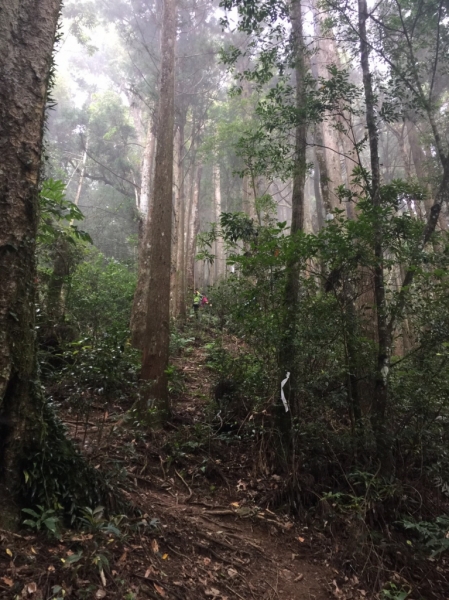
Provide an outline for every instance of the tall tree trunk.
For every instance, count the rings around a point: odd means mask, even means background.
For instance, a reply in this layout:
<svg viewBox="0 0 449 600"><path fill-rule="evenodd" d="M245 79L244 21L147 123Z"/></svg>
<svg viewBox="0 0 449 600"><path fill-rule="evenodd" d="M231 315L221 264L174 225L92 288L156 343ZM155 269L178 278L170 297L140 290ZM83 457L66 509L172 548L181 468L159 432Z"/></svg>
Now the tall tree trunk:
<svg viewBox="0 0 449 600"><path fill-rule="evenodd" d="M27 428L38 415L34 395L36 373L34 325L35 279L36 274L35 249L38 215L38 190L45 106L55 32L59 11L59 0L44 0L38 3L33 0L9 2L1 0L0 5L0 158L0 269L1 277L0 314L0 506L10 508L15 489L21 485L19 463L24 446L36 432L35 426L32 433Z"/></svg>
<svg viewBox="0 0 449 600"><path fill-rule="evenodd" d="M187 246L187 262L188 266L187 277L187 285L189 292L193 293L195 285L195 261L196 239L199 229L199 201L201 188L202 170L202 165L199 165L196 170L196 175L192 189L192 196L189 223Z"/></svg>
<svg viewBox="0 0 449 600"><path fill-rule="evenodd" d="M406 122L408 138L413 162L417 179L421 184L425 184L427 178L429 179L425 168L428 160L424 152L420 143L417 129L415 123L408 118ZM432 196L435 194L426 194L424 202L426 213L426 217L429 218L433 204ZM447 221L445 216L441 210L438 219L438 223L443 230L447 229ZM430 185L428 185L428 189L433 192Z"/></svg>
<svg viewBox="0 0 449 600"><path fill-rule="evenodd" d="M318 161L315 156L314 169L314 177L313 175L314 182L314 189L316 209L317 221L317 228L319 232L323 228L324 224L323 203L320 185L320 173Z"/></svg>
<svg viewBox="0 0 449 600"><path fill-rule="evenodd" d="M242 203L243 211L246 215L252 219L256 219L255 201L255 197L250 175L245 175L242 180L242 189L243 199Z"/></svg>
<svg viewBox="0 0 449 600"><path fill-rule="evenodd" d="M156 137L154 133L154 122L152 117L150 117L148 125L145 145L143 157L140 195L139 210L142 220L146 220L148 214L150 209L151 189L151 183L153 172L155 147L156 143Z"/></svg>
<svg viewBox="0 0 449 600"><path fill-rule="evenodd" d="M179 156L179 226L178 233L177 262L178 286L176 299L177 307L177 312L181 320L185 320L186 316L185 285L186 276L185 271L185 249L186 229L185 225L186 219L186 211L185 176L186 172L185 165L185 134L186 114L184 113L181 118L180 127Z"/></svg>
<svg viewBox="0 0 449 600"><path fill-rule="evenodd" d="M220 167L218 164L214 164L213 169L214 202L215 214L215 221L218 227L219 227L220 216L222 211L221 188ZM216 240L215 246L215 281L218 282L223 276L226 270L224 251L224 242L222 237L218 236Z"/></svg>
<svg viewBox="0 0 449 600"><path fill-rule="evenodd" d="M331 125L335 119L335 115L326 115L325 119L316 125L316 141L315 152L320 168L320 178L323 200L327 212L331 212L336 208L341 208L339 200L335 190L343 183L338 131ZM314 24L316 43L318 52L310 58L314 78L329 79L329 73L328 68L332 65L337 65L339 61L335 40L330 32L323 36L321 22L324 16L318 9L314 8Z"/></svg>
<svg viewBox="0 0 449 600"><path fill-rule="evenodd" d="M376 441L378 457L384 469L388 469L390 461L390 445L386 423L386 414L388 406L388 381L391 353L391 335L388 326L383 265L383 242L382 225L380 215L376 220L374 228L374 252L376 259L374 270L374 291L376 307L378 346L373 405L372 414L372 425ZM366 0L358 0L358 8L360 47L360 53L366 109L366 119L370 149L371 175L370 194L373 205L380 208L381 204L380 188L381 184L377 125L375 113L375 100L369 63L369 57L370 47L368 42L366 24L368 17Z"/></svg>
<svg viewBox="0 0 449 600"><path fill-rule="evenodd" d="M295 156L293 176L292 209L291 236L295 237L304 228L304 189L307 169L306 154L307 119L306 110L306 72L301 0L293 0L290 6L290 18L292 26L292 41L295 63L297 123L295 133ZM299 267L296 259L293 255L287 264L286 275L286 285L284 295L284 318L283 333L279 357L280 375L282 379L290 372L290 377L284 389L290 412L286 412L282 403L278 407L278 420L283 446L282 451L292 458L294 454L291 425L291 416L297 416L299 412L299 400L296 389L297 383L297 349L295 343L295 336L299 296Z"/></svg>
<svg viewBox="0 0 449 600"><path fill-rule="evenodd" d="M63 295L63 288L70 274L70 269L73 262L73 255L71 255L71 244L62 236L54 245L53 252L54 256L52 273L48 284L46 308L48 324L51 327L60 323L64 313L65 305Z"/></svg>
<svg viewBox="0 0 449 600"><path fill-rule="evenodd" d="M157 134L155 130L157 123L157 109L148 126L146 143L142 168L140 203L139 211L140 215L138 241L138 276L136 289L134 295L130 321L131 339L132 346L143 351L144 341L150 276L149 272L150 266L150 246L148 235L152 218L153 194L153 188L152 183L154 175L154 155L157 142Z"/></svg>
<svg viewBox="0 0 449 600"><path fill-rule="evenodd" d="M154 184L154 201L152 219L147 243L151 244L150 259L150 275L147 316L141 375L142 379L149 382L151 386L144 395L145 405L140 407L143 414L150 400L159 408L162 416L169 412L167 381L166 371L169 358L169 343L170 329L169 325L172 218L173 178L174 91L175 46L176 38L176 0L164 0L163 24L161 50L162 57L160 91L158 118L158 141L156 154Z"/></svg>
<svg viewBox="0 0 449 600"><path fill-rule="evenodd" d="M180 214L181 210L180 206L180 157L182 153L180 147L181 133L180 128L175 125L174 147L173 154L173 202L172 225L171 271L170 280L170 315L175 319L178 315L177 311L178 307L177 298L178 300L179 279L178 260L179 259L178 252L180 222Z"/></svg>
<svg viewBox="0 0 449 600"><path fill-rule="evenodd" d="M80 170L80 175L78 183L77 191L75 196L74 203L77 207L79 205L79 201L81 196L82 189L85 177L88 148L88 140L87 138L83 154L81 172ZM73 219L70 223L73 224Z"/></svg>
<svg viewBox="0 0 449 600"><path fill-rule="evenodd" d="M32 486L41 497L41 503L68 502L56 490L63 490L72 499L89 504L88 497L95 482L95 474L83 472L81 459L63 433L42 394L38 379L35 346L35 284L36 278L35 247L38 217L38 193L45 108L55 34L60 7L60 0L0 0L0 280L0 527L11 526L19 519L19 502L27 492L24 471L28 471ZM77 491L86 495L81 501ZM90 501L98 501L94 494Z"/></svg>

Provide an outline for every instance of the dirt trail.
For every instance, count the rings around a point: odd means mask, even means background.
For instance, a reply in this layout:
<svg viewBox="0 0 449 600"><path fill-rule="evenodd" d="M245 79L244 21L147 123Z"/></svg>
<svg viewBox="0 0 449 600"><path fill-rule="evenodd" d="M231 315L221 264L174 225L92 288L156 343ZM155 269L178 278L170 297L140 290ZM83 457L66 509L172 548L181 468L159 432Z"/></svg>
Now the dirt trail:
<svg viewBox="0 0 449 600"><path fill-rule="evenodd" d="M0 531L0 599L30 598L34 600L108 598L120 600L141 600L149 598L181 600L324 600L332 596L333 570L325 565L317 533L308 530L284 515L276 514L257 502L259 487L277 487L276 476L255 479L250 447L231 440L222 442L213 436L207 439L212 375L206 366L205 341L196 341L194 350L179 357L174 362L183 375L185 388L174 403L174 419L163 431L151 432L134 426L126 416L126 407L114 406L105 411L98 406L90 415L85 429L75 422L73 415L63 412L70 433L96 468L116 469L123 475L118 485L130 502L139 507L142 515L120 526L123 535L118 538L107 532L107 521L97 523L90 533L65 532L60 541L51 540L42 533L16 536ZM74 555L81 558L72 563Z"/></svg>
<svg viewBox="0 0 449 600"><path fill-rule="evenodd" d="M198 478L198 466L205 458L194 454L178 457L178 465L172 464L171 468L163 467L167 458L159 455L160 464L147 464L145 471L150 475L145 481L137 477L134 482L139 498L138 502L150 515L157 513L164 524L164 534L159 541L160 553L169 555L162 569L178 582L183 591L179 597L192 600L197 598L242 599L323 600L330 597L332 572L317 555L312 534L288 518L254 505L250 494L245 494L250 481L241 479L246 473L250 478L250 472L245 466L246 456L240 447L236 448L237 460L232 453L214 455L214 447L208 447L206 469L209 478ZM185 434L189 443L189 430L209 419L205 412L210 403L211 387L211 373L207 370L204 345L198 345L189 357L184 356L174 361L184 375L185 391L174 404L175 422L184 422ZM170 434L163 447L170 443Z"/></svg>
<svg viewBox="0 0 449 600"><path fill-rule="evenodd" d="M304 537L296 535L295 526L291 527L274 515L254 516L231 506L204 504L200 502L184 503L190 494L172 496L157 490L139 491L139 503L148 503L151 514L160 513L164 531L157 539L161 557L154 559L157 572L167 574L166 589L178 586L182 593L178 596L186 599L205 598L229 599L233 598L298 600L305 599L323 600L329 597L330 569L324 567L320 561L313 563L309 546Z"/></svg>

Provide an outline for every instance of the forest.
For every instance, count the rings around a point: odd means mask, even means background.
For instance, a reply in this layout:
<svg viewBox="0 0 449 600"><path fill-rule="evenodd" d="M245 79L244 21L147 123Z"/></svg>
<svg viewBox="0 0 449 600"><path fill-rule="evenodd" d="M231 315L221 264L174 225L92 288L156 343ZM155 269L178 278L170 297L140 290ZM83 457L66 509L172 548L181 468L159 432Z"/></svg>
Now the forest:
<svg viewBox="0 0 449 600"><path fill-rule="evenodd" d="M443 0L13 0L0 0L0 599L225 600L448 600L449 590L449 4Z"/></svg>

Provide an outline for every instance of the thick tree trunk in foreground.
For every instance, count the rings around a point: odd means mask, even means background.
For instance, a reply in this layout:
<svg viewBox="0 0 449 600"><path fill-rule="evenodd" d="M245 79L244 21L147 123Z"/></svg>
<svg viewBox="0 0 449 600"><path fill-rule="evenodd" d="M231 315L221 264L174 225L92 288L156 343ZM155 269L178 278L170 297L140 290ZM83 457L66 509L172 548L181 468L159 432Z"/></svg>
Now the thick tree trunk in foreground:
<svg viewBox="0 0 449 600"><path fill-rule="evenodd" d="M0 304L0 527L14 526L20 516L20 506L24 502L54 506L58 504L68 510L95 505L106 500L107 493L98 472L88 466L65 436L62 428L44 398L38 381L35 347L35 246L38 217L38 190L41 159L44 116L53 47L61 0L0 0Z"/></svg>
<svg viewBox="0 0 449 600"><path fill-rule="evenodd" d="M176 38L176 0L164 0L164 7L161 55L162 53L160 93L160 104L158 114L158 138L155 165L155 173L153 185L154 195L151 224L147 243L151 245L149 266L150 274L147 317L141 375L142 379L149 382L150 386L144 396L145 406L139 407L145 410L146 406L156 405L164 414L169 412L166 370L169 358L169 340L170 330L169 326L172 217L173 173L174 93L175 44Z"/></svg>
<svg viewBox="0 0 449 600"><path fill-rule="evenodd" d="M7 507L20 484L19 460L22 450L35 432L28 428L38 409L33 400L36 374L34 319L35 281L35 244L38 216L38 188L46 96L56 27L59 11L59 0L18 0L12 1L0 0L0 269L1 292L0 297L0 506Z"/></svg>

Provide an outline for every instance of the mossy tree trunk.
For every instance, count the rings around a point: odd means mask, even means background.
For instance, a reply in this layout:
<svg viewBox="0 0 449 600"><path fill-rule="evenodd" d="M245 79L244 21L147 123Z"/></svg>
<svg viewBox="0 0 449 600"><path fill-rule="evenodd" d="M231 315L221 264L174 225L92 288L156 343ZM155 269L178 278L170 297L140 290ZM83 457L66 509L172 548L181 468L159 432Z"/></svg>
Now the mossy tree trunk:
<svg viewBox="0 0 449 600"><path fill-rule="evenodd" d="M36 270L35 253L38 218L38 193L46 100L52 62L52 53L60 8L60 0L0 0L0 303L0 526L14 526L19 518L21 505L28 494L28 500L52 504L61 501L69 511L79 499L81 506L99 502L98 476L84 462L71 443L65 438L63 429L54 416L42 393L37 373L35 342L35 294Z"/></svg>
<svg viewBox="0 0 449 600"><path fill-rule="evenodd" d="M36 388L35 334L34 325L35 279L36 275L35 248L38 217L38 191L44 119L47 91L52 61L52 53L61 0L0 0L0 130L0 276L2 283L0 295L0 505L14 512L13 500L20 485L19 464L23 449L32 437L40 434L32 424L36 422L36 412L42 409L35 404Z"/></svg>

